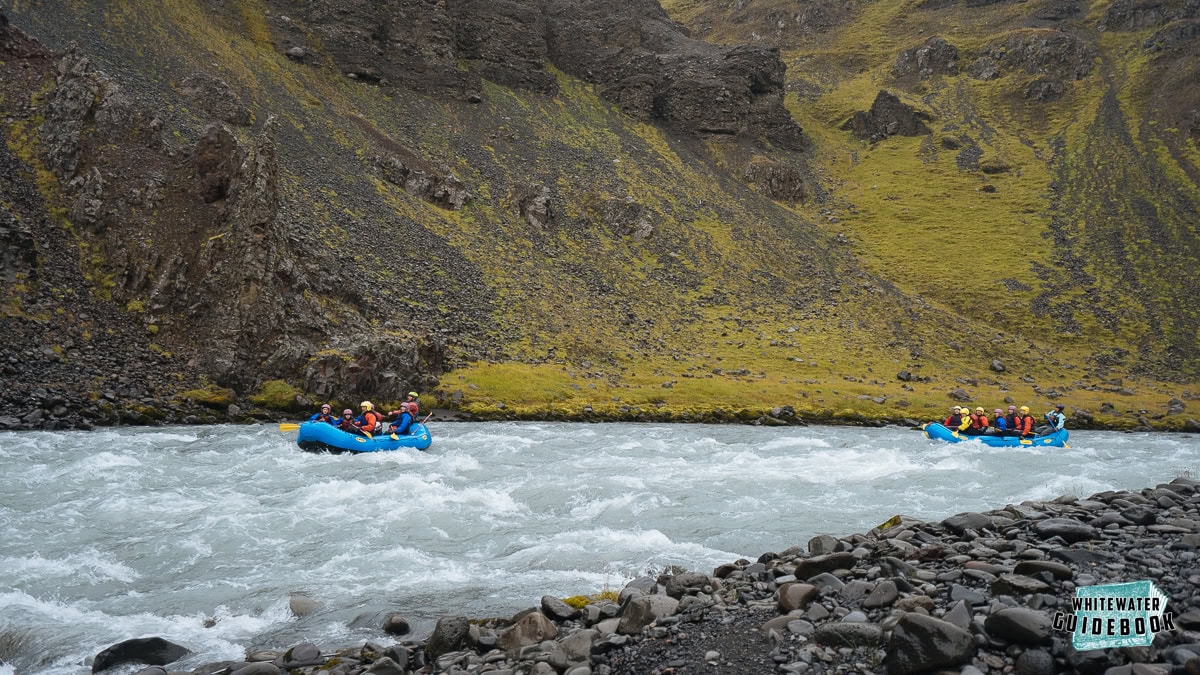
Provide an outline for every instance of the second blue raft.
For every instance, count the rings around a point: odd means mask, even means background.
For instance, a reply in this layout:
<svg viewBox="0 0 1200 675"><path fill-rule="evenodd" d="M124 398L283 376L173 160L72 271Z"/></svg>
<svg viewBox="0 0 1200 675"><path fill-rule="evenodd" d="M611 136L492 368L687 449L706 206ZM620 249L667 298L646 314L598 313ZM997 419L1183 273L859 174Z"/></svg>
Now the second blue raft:
<svg viewBox="0 0 1200 675"><path fill-rule="evenodd" d="M939 423L929 423L924 428L924 432L927 438L954 443L975 440L992 447L1019 447L1032 446L1067 447L1068 432L1064 428L1047 435L1024 438L1013 436L966 435L951 430Z"/></svg>

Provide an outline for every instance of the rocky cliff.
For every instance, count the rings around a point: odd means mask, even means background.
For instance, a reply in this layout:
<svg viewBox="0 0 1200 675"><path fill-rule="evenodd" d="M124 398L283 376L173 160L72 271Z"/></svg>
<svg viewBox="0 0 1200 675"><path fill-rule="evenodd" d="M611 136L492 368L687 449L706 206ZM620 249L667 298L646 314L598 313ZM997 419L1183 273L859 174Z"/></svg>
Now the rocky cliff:
<svg viewBox="0 0 1200 675"><path fill-rule="evenodd" d="M252 408L302 407L317 399L394 399L409 389L433 390L440 402L484 415L697 419L892 419L931 413L956 398L1039 400L1069 395L1093 424L1182 426L1200 363L1197 308L1197 114L1195 3L1121 4L1088 10L1056 0L1023 5L873 2L832 4L666 2L405 0L390 1L172 0L154 5L5 4L0 31L0 151L4 389L0 418L5 427L239 418ZM982 13L970 31L953 29L966 13ZM1160 410L1171 398L1186 410Z"/></svg>

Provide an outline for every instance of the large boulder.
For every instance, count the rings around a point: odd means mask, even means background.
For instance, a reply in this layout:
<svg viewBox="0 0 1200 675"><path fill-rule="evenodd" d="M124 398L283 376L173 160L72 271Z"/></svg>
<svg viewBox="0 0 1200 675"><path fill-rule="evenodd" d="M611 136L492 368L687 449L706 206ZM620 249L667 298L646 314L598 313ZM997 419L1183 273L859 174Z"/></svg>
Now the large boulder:
<svg viewBox="0 0 1200 675"><path fill-rule="evenodd" d="M933 118L929 114L918 110L902 102L899 97L882 89L877 95L869 111L857 111L841 128L852 132L858 138L874 142L896 135L907 136L915 136L931 133L925 123Z"/></svg>
<svg viewBox="0 0 1200 675"><path fill-rule="evenodd" d="M624 609L617 628L618 633L629 635L640 633L643 628L651 624L658 618L674 614L679 605L679 601L666 595L644 595L630 599Z"/></svg>
<svg viewBox="0 0 1200 675"><path fill-rule="evenodd" d="M954 667L970 661L975 649L974 639L969 632L945 621L914 613L909 613L902 616L893 630L887 649L887 668L889 675L907 675L942 668Z"/></svg>
<svg viewBox="0 0 1200 675"><path fill-rule="evenodd" d="M460 615L446 615L438 618L433 631L426 644L426 652L431 661L434 661L443 654L460 649L466 643L470 628L467 617Z"/></svg>
<svg viewBox="0 0 1200 675"><path fill-rule="evenodd" d="M177 661L190 653L188 649L159 637L126 640L113 645L98 653L93 661L92 672L96 673L121 664L130 663L141 663L149 665L166 665Z"/></svg>
<svg viewBox="0 0 1200 675"><path fill-rule="evenodd" d="M497 646L505 650L512 650L531 645L555 638L558 634L558 628L542 612L532 611L524 614L511 626L500 633L497 642Z"/></svg>

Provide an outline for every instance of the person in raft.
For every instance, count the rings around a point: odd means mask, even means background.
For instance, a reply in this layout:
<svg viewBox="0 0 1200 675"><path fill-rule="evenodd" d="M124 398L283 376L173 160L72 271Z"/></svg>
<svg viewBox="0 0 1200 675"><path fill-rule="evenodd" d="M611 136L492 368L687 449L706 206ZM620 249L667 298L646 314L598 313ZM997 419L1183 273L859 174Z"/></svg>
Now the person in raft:
<svg viewBox="0 0 1200 675"><path fill-rule="evenodd" d="M950 416L944 421L943 426L952 431L957 432L962 432L971 426L970 408L956 406Z"/></svg>
<svg viewBox="0 0 1200 675"><path fill-rule="evenodd" d="M338 420L331 414L331 405L327 403L322 405L319 412L314 414L308 418L307 422L324 422L331 425L338 426Z"/></svg>
<svg viewBox="0 0 1200 675"><path fill-rule="evenodd" d="M1046 424L1038 427L1036 431L1037 435L1046 435L1062 429L1065 427L1066 418L1064 412L1064 404L1056 404L1053 409L1045 413L1044 417Z"/></svg>
<svg viewBox="0 0 1200 675"><path fill-rule="evenodd" d="M1003 436L1007 435L1008 426L1008 422L1002 409L998 408L993 410L992 426L987 430L986 435L993 436Z"/></svg>
<svg viewBox="0 0 1200 675"><path fill-rule="evenodd" d="M1034 435L1033 426L1034 418L1030 415L1028 406L1021 406L1015 420L1016 423L1014 429L1017 435L1024 437L1029 437Z"/></svg>
<svg viewBox="0 0 1200 675"><path fill-rule="evenodd" d="M989 426L989 421L983 408L978 406L973 413L968 413L969 422L969 426L961 432L967 435L983 435Z"/></svg>
<svg viewBox="0 0 1200 675"><path fill-rule="evenodd" d="M389 424L388 434L396 435L406 435L410 433L411 427L414 421L417 404L406 401L399 404L399 409L390 411L388 415L399 415L396 419Z"/></svg>
<svg viewBox="0 0 1200 675"><path fill-rule="evenodd" d="M360 430L368 434L379 433L382 426L383 415L374 409L373 404L369 401L364 401L360 403L362 414L354 421Z"/></svg>
<svg viewBox="0 0 1200 675"><path fill-rule="evenodd" d="M414 391L410 391L406 396L405 402L411 404L412 408L410 411L414 418L417 416L419 408L419 394Z"/></svg>
<svg viewBox="0 0 1200 675"><path fill-rule="evenodd" d="M363 435L362 431L356 423L352 409L344 409L340 420L337 425L340 430L357 435Z"/></svg>

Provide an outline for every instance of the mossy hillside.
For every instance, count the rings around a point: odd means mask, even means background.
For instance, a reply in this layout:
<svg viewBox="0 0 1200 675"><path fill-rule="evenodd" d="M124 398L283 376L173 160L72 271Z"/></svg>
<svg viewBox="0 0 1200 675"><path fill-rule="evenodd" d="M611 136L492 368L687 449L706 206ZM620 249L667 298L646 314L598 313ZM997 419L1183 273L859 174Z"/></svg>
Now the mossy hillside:
<svg viewBox="0 0 1200 675"><path fill-rule="evenodd" d="M467 365L441 378L448 390L463 377L468 405L496 401L529 409L589 402L687 408L792 405L820 410L886 409L889 416L906 413L891 403L906 397L913 409L943 410L956 379L976 378L992 357L1048 387L1071 388L1081 375L1054 363L1083 364L1084 344L1056 340L1020 311L988 318L991 325L957 319L994 298L994 287L982 283L966 298L948 291L961 286L962 265L926 268L893 251L898 236L884 225L904 221L910 242L925 251L938 245L945 230L963 225L947 209L921 215L933 195L919 173L928 167L978 211L984 228L1020 228L1001 214L1019 214L1044 228L1044 217L1023 212L1035 201L1036 149L1005 139L987 148L1017 169L993 178L997 193L980 193L981 176L957 171L948 153L929 151L900 138L872 151L835 129L852 111L868 106L904 32L862 54L851 53L851 34L832 36L819 58L837 60L844 53L854 68L829 79L833 92L815 105L793 101L793 109L825 158L841 223L829 223L818 203L791 208L756 195L712 158L728 148L719 143L708 147L624 117L588 87L558 73L563 93L554 99L486 84L483 104L471 106L355 83L326 68L292 64L262 42L241 18L194 25L208 13L198 4L175 1L152 13L133 3L121 4L122 37L163 36L140 41L140 50L201 68L216 59L216 73L241 90L259 120L273 112L287 120L281 165L291 214L322 240L347 247L340 272L345 285L363 280L373 291L320 296L331 326L383 331L386 320L414 326L448 325L489 295L489 321L474 327L467 342L451 346L452 357ZM374 154L388 149L379 136L453 169L476 196L460 211L445 211L378 179L370 170ZM552 185L558 219L542 232L526 225L514 211L510 189L520 180ZM603 219L603 203L632 197L655 228L651 238L637 242ZM1014 376L974 386L985 399L1030 386ZM974 100L951 89L920 105L953 107ZM857 152L863 158L846 173L856 186L852 198L838 194L844 164ZM901 368L935 376L935 382L904 385L893 377ZM1035 276L1026 265L1007 276L1036 290ZM989 276L1006 267L1006 255L982 260ZM900 18L904 4L883 2L872 10ZM844 229L857 244L849 251L833 237ZM461 257L479 275L464 279L456 261ZM326 160L316 173L307 164L314 155ZM930 274L949 280L947 285L925 283ZM186 23L161 32L155 22ZM481 352L503 364L474 361ZM883 405L858 396L888 396ZM501 376L476 376L500 366ZM1034 292L1017 290L1023 303ZM196 117L184 106L180 118Z"/></svg>

